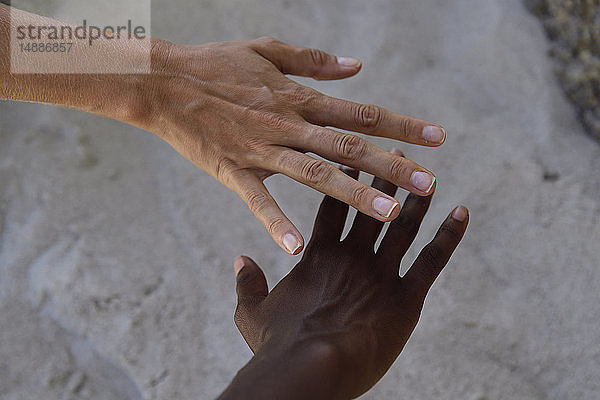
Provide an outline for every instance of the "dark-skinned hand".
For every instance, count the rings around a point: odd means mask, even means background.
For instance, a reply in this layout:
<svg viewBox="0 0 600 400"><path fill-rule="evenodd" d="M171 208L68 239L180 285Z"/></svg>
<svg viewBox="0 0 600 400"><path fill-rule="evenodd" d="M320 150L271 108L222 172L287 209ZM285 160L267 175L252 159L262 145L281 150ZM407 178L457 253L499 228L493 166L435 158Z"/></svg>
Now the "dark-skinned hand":
<svg viewBox="0 0 600 400"><path fill-rule="evenodd" d="M384 224L359 212L347 237L340 242L348 207L344 203L327 196L322 203L314 226L313 235L302 259L284 279L269 293L264 273L250 258L240 256L236 261L238 304L235 313L236 325L255 355L248 365L241 370L221 399L354 399L366 392L385 374L402 350L417 324L427 292L445 265L464 234L468 223L468 210L458 206L443 223L435 237L421 252L404 277L399 276L400 261L413 241L432 198L410 194L406 200L397 219L392 222L377 251L373 248ZM375 177L372 186L392 196L396 190L396 186ZM358 172L346 169L348 175L357 178Z"/></svg>

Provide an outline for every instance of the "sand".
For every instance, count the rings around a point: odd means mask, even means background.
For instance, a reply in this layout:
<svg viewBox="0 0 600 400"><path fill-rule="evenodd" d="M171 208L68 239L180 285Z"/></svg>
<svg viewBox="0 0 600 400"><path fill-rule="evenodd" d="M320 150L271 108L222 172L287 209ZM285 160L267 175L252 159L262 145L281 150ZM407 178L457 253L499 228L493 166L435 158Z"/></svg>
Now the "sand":
<svg viewBox="0 0 600 400"><path fill-rule="evenodd" d="M584 132L555 77L543 28L518 0L394 1L240 0L155 2L153 34L183 44L267 36L363 59L365 67L358 77L338 82L301 81L335 96L384 105L392 110L442 122L449 136L442 149L421 149L408 145L400 147L412 158L438 173L437 193L418 239L406 258L409 263L449 211L459 202L471 208L471 223L466 238L430 293L419 325L400 358L384 378L364 399L598 399L600 364L600 174L600 145ZM235 302L232 262L239 253L252 256L264 269L272 287L298 260L281 252L237 196L181 157L159 138L126 125L82 113L46 106L3 102L0 109L0 399L214 399L252 355L231 321ZM308 237L321 195L277 175L267 183L284 209ZM391 149L392 141L372 139L375 143Z"/></svg>

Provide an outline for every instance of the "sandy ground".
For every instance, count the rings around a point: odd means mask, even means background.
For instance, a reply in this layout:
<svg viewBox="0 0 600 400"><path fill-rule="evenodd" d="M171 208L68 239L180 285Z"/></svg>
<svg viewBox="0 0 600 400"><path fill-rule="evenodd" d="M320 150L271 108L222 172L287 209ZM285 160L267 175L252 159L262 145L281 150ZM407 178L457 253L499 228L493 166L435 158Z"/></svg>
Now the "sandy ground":
<svg viewBox="0 0 600 400"><path fill-rule="evenodd" d="M462 245L428 297L422 319L400 358L385 377L364 399L597 399L600 392L600 270L600 146L584 134L554 79L542 27L517 0L369 0L253 0L155 1L153 35L182 43L251 38L263 35L361 58L365 65L359 76L343 82L304 82L334 95L383 105L393 110L442 122L449 133L446 145L436 151L402 146L408 155L438 173L437 194L418 241L407 258L409 262L453 206L462 202L472 210L471 225ZM235 301L232 262L237 254L251 255L265 270L272 287L298 260L282 253L236 195L184 160L157 137L113 121L53 107L4 102L0 106L0 399L213 399L251 355L231 321ZM284 209L308 237L321 195L280 176L267 181ZM372 140L390 149L391 141Z"/></svg>

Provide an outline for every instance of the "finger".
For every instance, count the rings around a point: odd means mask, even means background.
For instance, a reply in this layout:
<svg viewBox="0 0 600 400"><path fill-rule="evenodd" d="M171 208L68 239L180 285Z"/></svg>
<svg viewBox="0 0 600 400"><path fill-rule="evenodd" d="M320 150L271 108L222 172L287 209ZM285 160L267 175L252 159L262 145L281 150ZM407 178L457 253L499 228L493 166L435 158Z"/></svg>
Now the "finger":
<svg viewBox="0 0 600 400"><path fill-rule="evenodd" d="M431 172L412 161L386 151L374 145L361 137L349 134L344 134L331 129L310 125L307 129L295 135L290 135L286 141L286 145L317 154L322 157L377 176L413 193L423 196L433 193L435 186L435 177Z"/></svg>
<svg viewBox="0 0 600 400"><path fill-rule="evenodd" d="M357 213L354 220L352 227L349 232L347 240L352 240L361 243L361 245L369 245L373 247L380 233L384 223L362 213ZM393 197L396 193L397 187L391 183L377 177L374 177L371 186ZM402 152L394 148L391 153L402 156Z"/></svg>
<svg viewBox="0 0 600 400"><path fill-rule="evenodd" d="M402 279L414 290L416 294L422 298L425 297L429 289L441 271L446 264L465 233L469 218L468 211L465 207L459 206L453 210L451 214L441 226L432 242L429 243L421 252L411 267Z"/></svg>
<svg viewBox="0 0 600 400"><path fill-rule="evenodd" d="M244 256L239 256L234 263L234 269L236 276L236 290L238 299L236 309L234 315L234 322L251 349L255 352L260 345L260 339L257 334L257 328L255 325L257 320L256 316L256 312L260 304L268 294L268 289L266 279L264 274L260 267L251 259Z"/></svg>
<svg viewBox="0 0 600 400"><path fill-rule="evenodd" d="M336 199L326 195L320 206L315 222L311 239L311 242L339 242L345 223L348 209L348 205ZM354 179L358 179L359 171L346 167L339 167L345 174Z"/></svg>
<svg viewBox="0 0 600 400"><path fill-rule="evenodd" d="M239 256L234 263L234 271L236 275L236 290L238 297L238 302L242 302L250 299L253 301L264 299L268 293L266 278L262 270L251 258L244 256Z"/></svg>
<svg viewBox="0 0 600 400"><path fill-rule="evenodd" d="M268 191L261 180L254 173L247 171L239 171L232 174L233 188L240 196L254 215L265 227L275 242L288 253L292 255L298 254L302 249L304 244L302 235L288 218L284 214Z"/></svg>
<svg viewBox="0 0 600 400"><path fill-rule="evenodd" d="M277 157L267 160L268 169L277 171L284 174L293 179L341 201L374 218L384 221L388 221L394 219L399 211L397 200L348 176L327 162L313 158L299 152L284 148L280 150Z"/></svg>
<svg viewBox="0 0 600 400"><path fill-rule="evenodd" d="M446 135L444 128L438 124L395 113L376 105L362 104L324 95L316 96L313 101L304 103L304 109L299 112L307 121L320 126L331 126L345 130L363 133L373 136L385 137L409 143L433 147L440 146L445 141Z"/></svg>
<svg viewBox="0 0 600 400"><path fill-rule="evenodd" d="M360 61L353 58L343 57L338 57L329 54L321 50L294 46L290 45L269 37L254 40L250 42L250 47L275 65L282 73L287 74L310 77L319 80L330 80L346 78L354 75L359 72L362 66Z"/></svg>
<svg viewBox="0 0 600 400"><path fill-rule="evenodd" d="M391 222L389 227L377 251L377 257L380 268L387 270L391 273L398 275L399 265L403 257L413 242L417 234L422 221L428 209L431 202L432 196L427 196L423 197L410 194L407 198L397 218Z"/></svg>

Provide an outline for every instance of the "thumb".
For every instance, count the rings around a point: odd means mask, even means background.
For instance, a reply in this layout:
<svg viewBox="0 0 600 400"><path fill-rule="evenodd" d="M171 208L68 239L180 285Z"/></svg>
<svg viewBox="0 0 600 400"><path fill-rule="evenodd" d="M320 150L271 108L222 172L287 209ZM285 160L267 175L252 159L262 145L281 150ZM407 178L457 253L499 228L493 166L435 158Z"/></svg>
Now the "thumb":
<svg viewBox="0 0 600 400"><path fill-rule="evenodd" d="M293 75L311 77L318 80L330 80L346 78L354 75L360 71L362 65L360 61L354 58L342 57L337 57L317 49L298 47L287 44L272 38L267 37L258 39L251 41L251 48L270 61L283 73Z"/></svg>
<svg viewBox="0 0 600 400"><path fill-rule="evenodd" d="M245 256L239 256L234 263L234 269L236 276L236 289L238 297L238 303L240 303L246 299L251 298L256 298L263 299L268 293L268 289L266 279L264 274L260 267L251 259Z"/></svg>

